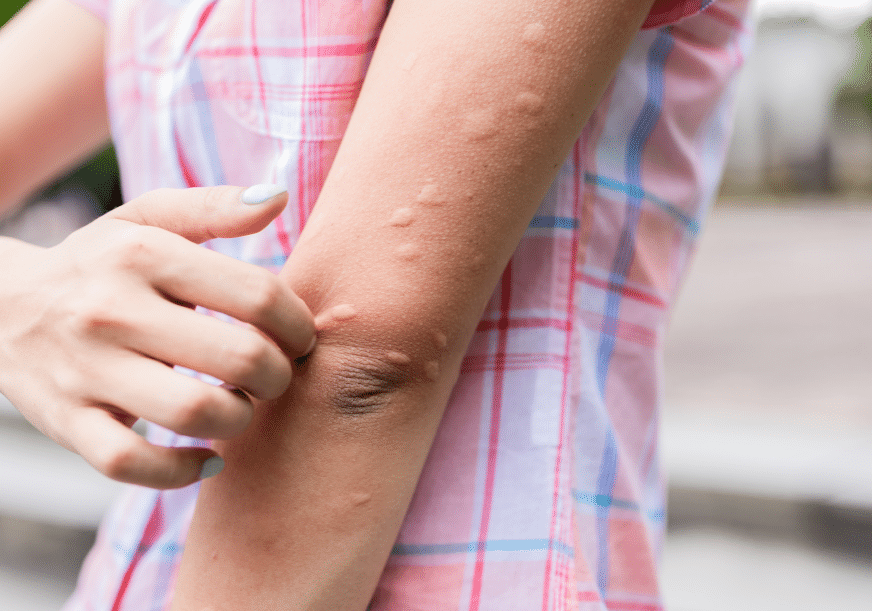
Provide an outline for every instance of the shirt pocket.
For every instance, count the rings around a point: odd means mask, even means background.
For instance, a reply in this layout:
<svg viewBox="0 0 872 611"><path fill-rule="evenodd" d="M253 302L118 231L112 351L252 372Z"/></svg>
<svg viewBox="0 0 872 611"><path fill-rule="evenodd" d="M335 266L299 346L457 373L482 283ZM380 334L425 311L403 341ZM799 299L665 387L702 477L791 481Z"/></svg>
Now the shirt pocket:
<svg viewBox="0 0 872 611"><path fill-rule="evenodd" d="M199 69L206 98L214 112L220 112L250 131L274 138L303 141L338 140L343 136L359 93L375 43L378 31L334 32L321 21L305 24L307 17L295 15L293 9L298 3L289 3L291 10L283 11L283 18L256 10L248 0L219 2L214 8L192 48L192 59Z"/></svg>

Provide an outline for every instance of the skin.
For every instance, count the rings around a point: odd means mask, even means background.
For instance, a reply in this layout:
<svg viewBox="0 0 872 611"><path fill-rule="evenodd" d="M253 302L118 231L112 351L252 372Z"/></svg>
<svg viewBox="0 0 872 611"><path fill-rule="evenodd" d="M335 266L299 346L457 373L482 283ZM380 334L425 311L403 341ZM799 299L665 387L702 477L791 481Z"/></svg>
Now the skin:
<svg viewBox="0 0 872 611"><path fill-rule="evenodd" d="M314 339L314 321L307 307L280 279L266 271L202 249L195 244L215 236L241 236L261 230L286 206L286 192L253 207L241 203L242 187L218 187L201 189L152 191L79 230L53 249L38 248L10 238L0 238L0 303L3 313L0 329L0 390L34 425L63 446L78 453L102 473L117 480L158 488L182 487L199 479L203 463L216 452L199 448L162 448L149 444L128 428L141 417L186 435L221 439L239 434L251 420L254 399L275 399L287 389L292 375L291 360L309 351ZM63 0L40 0L24 9L0 35L0 82L18 84L0 96L0 210L12 208L18 197L105 141L108 134L102 76L103 26L94 16ZM169 364L179 364L217 377L244 391L213 387L172 370ZM230 315L250 325L231 325L190 311L195 303Z"/></svg>
<svg viewBox="0 0 872 611"><path fill-rule="evenodd" d="M473 0L395 0L341 148L311 218L280 277L318 314L340 304L354 304L355 317L320 330L315 351L298 366L291 388L277 400L257 404L252 424L242 435L214 446L228 462L224 472L203 484L177 580L173 611L198 611L208 604L219 610L362 610L366 607L397 534L474 328L517 242L651 5L650 0L549 0L484 3ZM399 228L390 221L404 207L414 212L414 223ZM407 245L415 245L419 256L400 258ZM409 357L407 366L388 356L393 351Z"/></svg>
<svg viewBox="0 0 872 611"><path fill-rule="evenodd" d="M0 104L0 217L27 195L59 173L74 166L104 146L110 138L104 91L103 50L104 25L97 18L78 7L60 0L31 2L4 27L0 39L0 64L4 86Z"/></svg>

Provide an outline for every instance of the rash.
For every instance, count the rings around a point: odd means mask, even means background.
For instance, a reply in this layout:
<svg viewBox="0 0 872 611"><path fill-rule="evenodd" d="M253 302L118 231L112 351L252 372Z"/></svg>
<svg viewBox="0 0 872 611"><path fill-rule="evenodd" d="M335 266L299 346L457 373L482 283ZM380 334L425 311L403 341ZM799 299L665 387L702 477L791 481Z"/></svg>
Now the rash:
<svg viewBox="0 0 872 611"><path fill-rule="evenodd" d="M524 44L536 50L541 50L544 46L546 41L545 34L545 28L543 24L538 22L529 24L525 28L522 37Z"/></svg>
<svg viewBox="0 0 872 611"><path fill-rule="evenodd" d="M441 332L437 331L433 333L433 338L437 348L441 350L445 349L447 346L447 336Z"/></svg>
<svg viewBox="0 0 872 611"><path fill-rule="evenodd" d="M532 92L521 92L516 98L516 103L520 111L526 114L533 115L541 114L544 105L542 97Z"/></svg>
<svg viewBox="0 0 872 611"><path fill-rule="evenodd" d="M476 141L484 140L495 136L498 132L497 118L494 112L488 109L482 109L471 112L465 117L463 125L463 131L471 140Z"/></svg>
<svg viewBox="0 0 872 611"><path fill-rule="evenodd" d="M418 54L414 52L408 55L401 66L404 71L411 71L415 64L418 58Z"/></svg>
<svg viewBox="0 0 872 611"><path fill-rule="evenodd" d="M420 249L417 244L411 243L407 243L402 245L397 248L397 255L401 258L407 261L411 261L417 259L420 255Z"/></svg>
<svg viewBox="0 0 872 611"><path fill-rule="evenodd" d="M322 329L330 325L335 322L339 322L351 319L357 314L356 310L352 304L340 304L325 311L315 317L315 323L316 329Z"/></svg>
<svg viewBox="0 0 872 611"><path fill-rule="evenodd" d="M429 361L424 364L424 370L426 377L432 381L438 381L439 371L440 370L438 361L433 361Z"/></svg>
<svg viewBox="0 0 872 611"><path fill-rule="evenodd" d="M393 364L400 366L404 366L408 365L412 362L410 357L404 353L397 351L389 351L386 355L386 359Z"/></svg>
<svg viewBox="0 0 872 611"><path fill-rule="evenodd" d="M414 211L409 208L398 208L392 214L388 222L389 225L397 227L408 227L414 220Z"/></svg>
<svg viewBox="0 0 872 611"><path fill-rule="evenodd" d="M422 188L417 197L418 203L429 206L440 206L443 202L438 186L433 183L428 183Z"/></svg>
<svg viewBox="0 0 872 611"><path fill-rule="evenodd" d="M367 504L371 499L371 495L367 493L360 492L350 494L350 501L353 506L361 506Z"/></svg>

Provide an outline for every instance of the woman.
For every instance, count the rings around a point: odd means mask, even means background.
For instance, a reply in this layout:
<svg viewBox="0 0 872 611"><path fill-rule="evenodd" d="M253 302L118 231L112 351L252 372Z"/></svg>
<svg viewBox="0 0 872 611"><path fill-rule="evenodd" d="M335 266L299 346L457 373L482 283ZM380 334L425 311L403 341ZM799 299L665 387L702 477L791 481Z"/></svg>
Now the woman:
<svg viewBox="0 0 872 611"><path fill-rule="evenodd" d="M17 194L103 139L107 114L101 99L104 49L108 112L129 204L79 232L50 254L4 243L19 275L0 298L20 323L10 325L3 392L49 435L78 451L111 477L158 488L174 488L226 467L201 485L160 492L133 487L106 519L68 609L477 609L660 609L656 569L664 517L664 496L657 463L658 362L669 307L719 176L728 124L724 93L741 60L745 1L549 0L531 2L313 0L279 4L261 0L80 2L93 16L62 0L40 0L6 32L2 66L46 65L49 75L23 78L16 104L4 102L1 151L18 162L8 192ZM38 293L69 263L89 254L80 276L97 289L81 293ZM148 438L168 451L133 440L125 428L139 416L154 422ZM243 188L165 191L156 188L273 183L243 196ZM71 356L49 369L50 337L61 337ZM197 385L165 365L181 365L224 387ZM206 245L249 265L195 249L172 233ZM221 324L185 310L187 304L214 309ZM103 365L96 367L72 356L91 349ZM59 304L40 318L31 314L42 303ZM39 398L45 385L58 388L54 396Z"/></svg>

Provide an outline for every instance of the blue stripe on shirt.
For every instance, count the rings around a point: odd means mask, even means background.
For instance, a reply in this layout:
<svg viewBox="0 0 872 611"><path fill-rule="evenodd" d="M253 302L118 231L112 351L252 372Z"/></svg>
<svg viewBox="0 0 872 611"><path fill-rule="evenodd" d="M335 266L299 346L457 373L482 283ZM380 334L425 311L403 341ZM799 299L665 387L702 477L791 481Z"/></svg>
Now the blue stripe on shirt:
<svg viewBox="0 0 872 611"><path fill-rule="evenodd" d="M648 91L646 100L629 136L626 161L627 185L626 217L610 275L610 286L607 294L597 358L596 376L601 396L605 398L607 376L616 338L622 288L634 256L635 237L641 208L641 168L644 149L661 113L663 94L663 74L668 56L675 44L668 27L659 30L655 39L649 50L647 61ZM618 467L617 441L611 428L607 431L597 483L596 496L611 496ZM609 507L597 507L597 524L598 556L596 576L599 590L604 594L609 580Z"/></svg>

